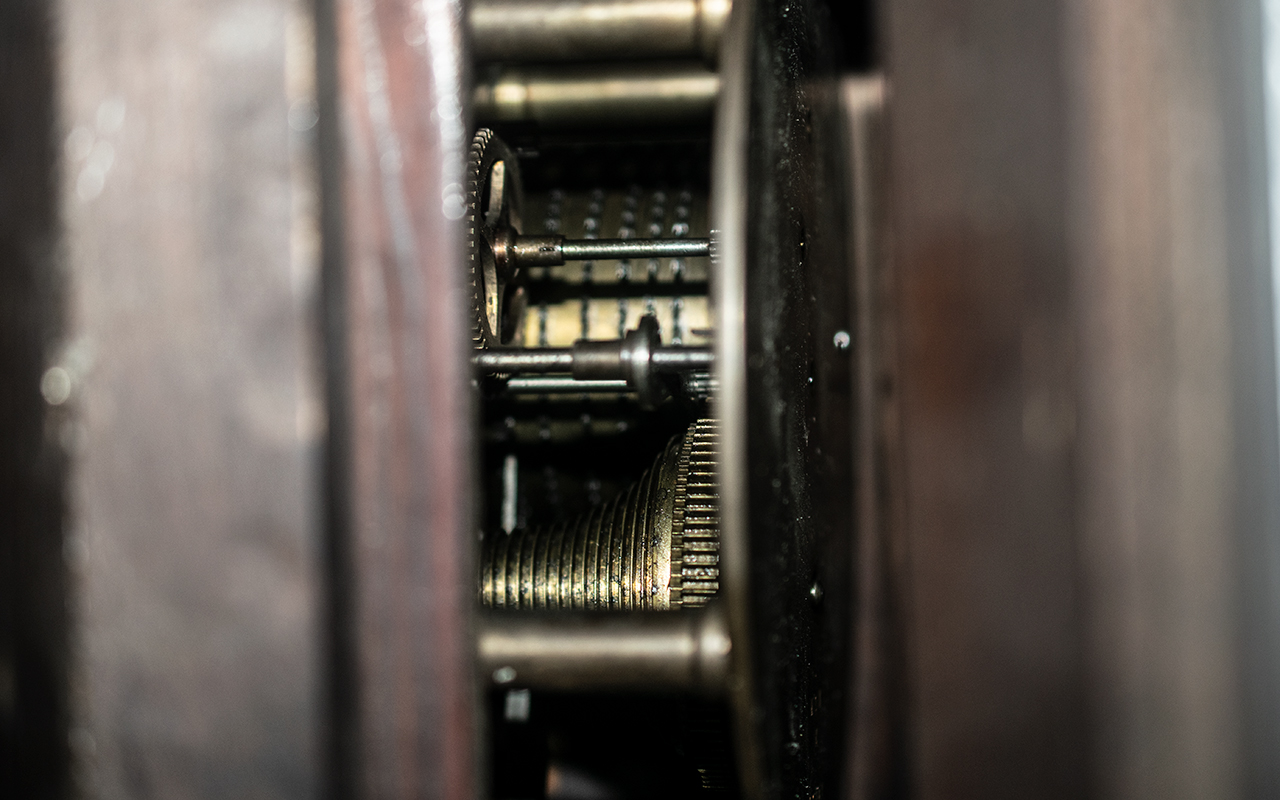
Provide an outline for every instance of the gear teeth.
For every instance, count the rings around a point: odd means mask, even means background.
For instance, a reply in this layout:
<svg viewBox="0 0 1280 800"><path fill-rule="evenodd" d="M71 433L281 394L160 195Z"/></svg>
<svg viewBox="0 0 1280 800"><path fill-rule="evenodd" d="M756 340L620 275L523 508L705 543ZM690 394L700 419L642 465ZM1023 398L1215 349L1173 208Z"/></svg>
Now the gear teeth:
<svg viewBox="0 0 1280 800"><path fill-rule="evenodd" d="M481 235L478 220L478 208L482 193L483 165L487 149L495 133L486 127L478 130L473 138L468 155L466 182L466 219L467 239L469 244L468 261L471 285L472 305L471 333L473 348L484 349L487 343L484 333L484 291L482 279L482 268L479 261L477 237Z"/></svg>
<svg viewBox="0 0 1280 800"><path fill-rule="evenodd" d="M521 195L518 164L514 155L492 129L480 128L474 136L469 149L466 173L466 202L465 223L468 245L468 263L472 294L471 337L474 349L483 349L499 343L487 319L484 274L481 252L485 237L492 234L491 225L510 226L518 232ZM485 211L480 207L485 193L485 185L493 164L501 160L506 166L502 206L497 222L484 220ZM499 309L502 305L503 287L497 288Z"/></svg>
<svg viewBox="0 0 1280 800"><path fill-rule="evenodd" d="M715 473L715 464L718 448L718 432L713 420L702 420L695 424L685 439L678 475L672 538L672 604L684 607L704 606L719 589L719 520ZM679 564L678 578L674 567Z"/></svg>
<svg viewBox="0 0 1280 800"><path fill-rule="evenodd" d="M681 437L676 438L640 480L610 502L570 524L528 529L487 537L481 554L480 599L485 606L519 609L566 608L651 609L703 606L718 592L719 527L715 472L718 438L714 421L701 419ZM671 498L670 549L665 554L659 546L665 498ZM660 597L663 585L669 590L666 598Z"/></svg>

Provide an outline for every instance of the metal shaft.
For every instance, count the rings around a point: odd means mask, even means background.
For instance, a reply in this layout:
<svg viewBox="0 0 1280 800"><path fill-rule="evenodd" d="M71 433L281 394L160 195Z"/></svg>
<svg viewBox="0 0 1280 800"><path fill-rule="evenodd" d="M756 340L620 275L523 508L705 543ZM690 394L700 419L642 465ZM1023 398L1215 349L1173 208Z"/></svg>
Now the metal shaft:
<svg viewBox="0 0 1280 800"><path fill-rule="evenodd" d="M469 16L474 54L479 61L527 62L673 58L700 58L711 64L716 60L719 42L731 4L730 0L472 0Z"/></svg>
<svg viewBox="0 0 1280 800"><path fill-rule="evenodd" d="M694 370L705 371L710 368L713 357L711 349L707 347L664 347L656 348L650 355L650 364L651 368L660 372L681 372Z"/></svg>
<svg viewBox="0 0 1280 800"><path fill-rule="evenodd" d="M512 373L546 373L571 372L574 364L574 350L567 348L541 348L539 349L510 349L502 350L494 349L479 351L473 357L473 363L480 372L489 374Z"/></svg>
<svg viewBox="0 0 1280 800"><path fill-rule="evenodd" d="M476 86L473 97L476 116L482 122L534 121L548 127L659 125L702 122L710 119L719 89L719 77L703 65L657 62L604 69L597 67L566 67L539 69L510 68L496 74Z"/></svg>
<svg viewBox="0 0 1280 800"><path fill-rule="evenodd" d="M568 240L558 235L514 235L509 232L504 232L493 241L495 260L518 267L557 266L576 260L609 260L613 259L705 257L710 255L710 239L704 238L628 239Z"/></svg>
<svg viewBox="0 0 1280 800"><path fill-rule="evenodd" d="M596 381L576 380L571 377L548 375L514 377L509 379L505 387L508 392L518 394L552 395L557 394L591 394L600 393L611 394L626 393L629 389L626 380L606 380Z"/></svg>
<svg viewBox="0 0 1280 800"><path fill-rule="evenodd" d="M674 238L670 239L625 239L563 240L560 250L564 260L576 260L681 257L704 257L710 255L710 240L705 238Z"/></svg>
<svg viewBox="0 0 1280 800"><path fill-rule="evenodd" d="M495 349L480 351L473 356L473 363L480 372L491 374L531 374L563 373L580 374L590 368L593 376L579 379L583 381L614 381L625 380L624 358L618 354L621 340L603 342L579 342L571 348ZM650 369L661 372L677 372L685 370L705 370L710 367L713 356L710 348L705 346L663 346L654 350L649 357ZM589 368L586 354L591 345L598 345L609 353L603 358L592 357Z"/></svg>
<svg viewBox="0 0 1280 800"><path fill-rule="evenodd" d="M561 690L584 691L608 689L693 689L718 693L726 687L731 643L722 615L713 607L675 614L648 613L616 614L482 614L477 621L477 665L482 675L497 684Z"/></svg>
<svg viewBox="0 0 1280 800"><path fill-rule="evenodd" d="M576 381L626 381L627 388L636 393L642 405L653 407L667 396L669 382L664 376L709 370L713 353L709 347L661 346L657 318L647 315L642 317L637 327L619 340L603 341L580 340L571 348L551 348L499 350L483 350L473 355L473 364L479 372L491 374L570 373Z"/></svg>

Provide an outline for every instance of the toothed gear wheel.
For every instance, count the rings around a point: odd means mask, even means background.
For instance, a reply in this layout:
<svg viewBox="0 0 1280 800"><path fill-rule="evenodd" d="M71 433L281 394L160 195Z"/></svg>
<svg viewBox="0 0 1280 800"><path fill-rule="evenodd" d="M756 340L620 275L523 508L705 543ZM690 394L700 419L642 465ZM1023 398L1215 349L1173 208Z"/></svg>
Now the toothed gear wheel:
<svg viewBox="0 0 1280 800"><path fill-rule="evenodd" d="M675 609L704 606L719 590L719 503L715 477L718 437L715 422L706 418L693 424L683 436L674 439L641 478L612 500L569 523L490 534L484 539L480 567L480 602L490 607L524 609L534 608Z"/></svg>
<svg viewBox="0 0 1280 800"><path fill-rule="evenodd" d="M467 174L467 218L469 237L469 263L473 300L472 340L476 348L520 344L525 296L517 270L495 259L494 241L500 233L516 234L520 228L521 192L518 165L514 154L492 130L483 127L475 134L470 149Z"/></svg>

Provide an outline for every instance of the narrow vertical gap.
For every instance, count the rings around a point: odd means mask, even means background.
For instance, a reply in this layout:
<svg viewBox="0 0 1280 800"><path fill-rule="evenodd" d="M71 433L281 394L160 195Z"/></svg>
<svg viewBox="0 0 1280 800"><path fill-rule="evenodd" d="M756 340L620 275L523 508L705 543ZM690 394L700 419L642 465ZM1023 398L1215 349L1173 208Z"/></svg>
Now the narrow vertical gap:
<svg viewBox="0 0 1280 800"><path fill-rule="evenodd" d="M59 183L53 18L48 4L33 0L0 3L0 496L0 783L15 797L66 797L70 792L70 778L67 577L63 545L66 464L65 445L75 428L65 393L52 393L47 404L40 389L45 369L57 365L57 345L63 332L65 287L56 269Z"/></svg>
<svg viewBox="0 0 1280 800"><path fill-rule="evenodd" d="M332 800L349 800L357 795L359 763L358 686L355 657L353 570L351 548L351 442L348 350L347 346L343 172L338 71L337 0L314 0L316 40L317 152L320 187L321 283L321 333L324 356L325 398L328 424L322 462L325 593L324 621L327 644L324 652L326 684L324 746L326 787L324 794Z"/></svg>

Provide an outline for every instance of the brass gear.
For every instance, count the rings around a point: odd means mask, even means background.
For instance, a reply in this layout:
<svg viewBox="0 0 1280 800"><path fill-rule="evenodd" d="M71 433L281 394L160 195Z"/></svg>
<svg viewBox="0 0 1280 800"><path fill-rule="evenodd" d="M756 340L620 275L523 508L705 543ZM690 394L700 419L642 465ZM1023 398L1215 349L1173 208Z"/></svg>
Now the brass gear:
<svg viewBox="0 0 1280 800"><path fill-rule="evenodd" d="M480 128L473 138L469 153L466 182L467 196L468 261L472 291L472 345L480 349L501 345L517 345L521 343L523 328L520 324L525 302L518 270L512 265L501 263L494 257L496 237L503 235L513 235L519 232L522 195L518 164L514 154L492 129Z"/></svg>
<svg viewBox="0 0 1280 800"><path fill-rule="evenodd" d="M676 437L637 482L611 501L569 523L486 535L482 550L479 581L481 603L490 607L520 609L568 608L583 609L678 609L705 605L719 590L719 523L715 468L718 440L715 422L706 418L691 425L684 435Z"/></svg>

